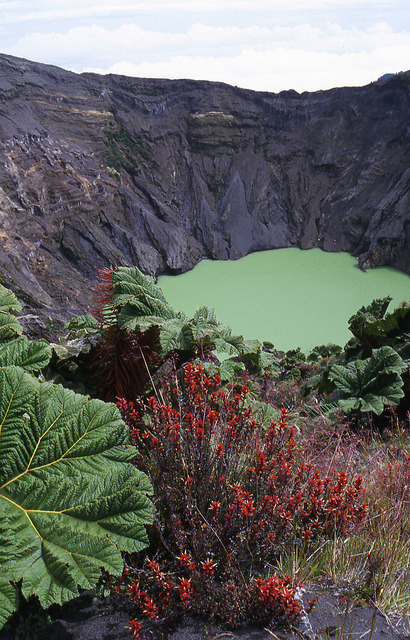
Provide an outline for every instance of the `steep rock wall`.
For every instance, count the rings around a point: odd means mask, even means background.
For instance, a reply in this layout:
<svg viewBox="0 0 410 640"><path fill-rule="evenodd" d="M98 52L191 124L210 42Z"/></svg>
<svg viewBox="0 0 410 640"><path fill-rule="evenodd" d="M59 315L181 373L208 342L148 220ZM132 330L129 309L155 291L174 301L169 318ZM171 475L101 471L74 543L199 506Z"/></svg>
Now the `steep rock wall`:
<svg viewBox="0 0 410 640"><path fill-rule="evenodd" d="M111 264L137 264L145 273L183 272L203 258L235 259L257 250L291 246L351 252L364 268L385 264L410 273L409 189L410 179L410 72L360 88L345 88L300 95L292 91L277 94L249 91L218 83L182 80L170 81L74 73L0 54L0 277L42 314L65 318L90 304L90 290L98 269Z"/></svg>

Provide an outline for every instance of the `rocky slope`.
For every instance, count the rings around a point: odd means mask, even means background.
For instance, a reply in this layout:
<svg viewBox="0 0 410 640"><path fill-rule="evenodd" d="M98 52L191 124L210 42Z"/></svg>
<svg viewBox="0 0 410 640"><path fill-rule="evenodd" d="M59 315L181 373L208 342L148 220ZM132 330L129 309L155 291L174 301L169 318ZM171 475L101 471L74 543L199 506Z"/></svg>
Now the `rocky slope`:
<svg viewBox="0 0 410 640"><path fill-rule="evenodd" d="M99 268L112 264L136 264L146 273L180 272L190 268L203 257L234 259L256 250L289 246L351 252L365 268L387 263L410 274L409 186L410 182L410 72L360 88L344 88L321 92L300 94L290 91L277 94L249 91L218 83L183 80L171 81L71 73L57 68L0 54L0 277L44 317L65 318L89 305L91 284Z"/></svg>

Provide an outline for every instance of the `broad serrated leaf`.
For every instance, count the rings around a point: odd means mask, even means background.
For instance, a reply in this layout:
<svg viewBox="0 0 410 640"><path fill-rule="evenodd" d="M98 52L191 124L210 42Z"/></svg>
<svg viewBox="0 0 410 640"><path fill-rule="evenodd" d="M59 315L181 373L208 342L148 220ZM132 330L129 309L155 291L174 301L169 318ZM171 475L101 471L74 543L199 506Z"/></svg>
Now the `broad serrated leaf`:
<svg viewBox="0 0 410 640"><path fill-rule="evenodd" d="M357 365L358 361L345 365L333 365L329 373L329 378L335 382L337 388L342 392L346 394L353 393L360 390L360 386L358 376L358 367Z"/></svg>
<svg viewBox="0 0 410 640"><path fill-rule="evenodd" d="M156 298L161 299L166 302L165 296L152 277L144 274L136 267L118 267L113 272L111 279L115 298L122 294L134 294L134 292L139 291L141 287L149 294Z"/></svg>
<svg viewBox="0 0 410 640"><path fill-rule="evenodd" d="M0 285L0 314L9 312L20 313L22 309L21 305L17 299L14 293L4 287L4 286Z"/></svg>
<svg viewBox="0 0 410 640"><path fill-rule="evenodd" d="M8 342L0 346L0 367L11 365L19 366L28 371L38 371L47 366L50 360L52 352L50 345L45 340L35 340L31 341L24 337L19 338Z"/></svg>
<svg viewBox="0 0 410 640"><path fill-rule="evenodd" d="M221 323L217 320L214 309L204 306L197 308L197 309L194 315L189 322L191 328L193 339L197 341L201 340L206 336L210 337L217 333L221 327Z"/></svg>
<svg viewBox="0 0 410 640"><path fill-rule="evenodd" d="M244 363L240 362L235 362L229 359L225 359L221 364L219 374L222 381L227 381L229 380L240 371L244 371L245 367Z"/></svg>
<svg viewBox="0 0 410 640"><path fill-rule="evenodd" d="M4 540L4 533L8 532L9 523L6 518L0 518L0 541L5 541L0 546L0 565L1 569L0 578L0 630L7 620L14 611L17 610L19 603L19 598L17 586L11 583L5 569L7 559L8 559L13 552L13 547L11 543Z"/></svg>
<svg viewBox="0 0 410 640"><path fill-rule="evenodd" d="M387 308L391 300L390 296L382 299L375 300L367 307L363 307L353 316L349 320L349 328L362 345L371 346L374 348L383 344L396 348L395 342L398 338L399 344L402 340L402 334L406 326L410 329L410 307L405 305L397 308L391 313L386 314Z"/></svg>
<svg viewBox="0 0 410 640"><path fill-rule="evenodd" d="M360 400L361 399L355 398L350 398L346 399L339 399L338 403L341 409L346 413L348 413L354 410L359 409L361 405Z"/></svg>
<svg viewBox="0 0 410 640"><path fill-rule="evenodd" d="M130 318L133 317L137 319L147 316L155 316L164 319L172 319L176 314L166 300L162 291L155 283L152 277L144 275L137 267L119 267L112 274L112 285L113 289L112 298L112 303L113 307L119 310L118 320L120 328L135 328L139 322L133 327L129 326Z"/></svg>
<svg viewBox="0 0 410 640"><path fill-rule="evenodd" d="M342 347L333 343L329 343L325 345L318 345L313 348L307 357L307 361L312 362L316 362L322 359L322 358L326 358L338 354L342 351Z"/></svg>
<svg viewBox="0 0 410 640"><path fill-rule="evenodd" d="M402 359L410 366L410 334L403 333L401 337L402 337L402 343L396 344L393 346Z"/></svg>
<svg viewBox="0 0 410 640"><path fill-rule="evenodd" d="M303 395L307 395L313 390L318 388L322 380L322 376L321 374L317 374L310 377L306 380L302 386L302 393Z"/></svg>
<svg viewBox="0 0 410 640"><path fill-rule="evenodd" d="M50 343L50 346L58 357L60 361L67 360L74 357L74 358L82 354L90 353L91 350L97 346L99 339L99 335L92 333L85 333L83 336L68 340L63 338L57 343Z"/></svg>
<svg viewBox="0 0 410 640"><path fill-rule="evenodd" d="M348 319L349 328L353 334L359 337L362 333L364 328L367 324L375 322L375 321L383 318L392 299L389 295L388 297L373 300L369 305L363 306L352 316Z"/></svg>
<svg viewBox="0 0 410 640"><path fill-rule="evenodd" d="M192 331L190 326L183 318L173 318L163 323L160 328L160 339L162 351L168 353L173 350L187 351L192 349L193 341Z"/></svg>
<svg viewBox="0 0 410 640"><path fill-rule="evenodd" d="M372 335L380 337L384 337L390 334L394 330L399 328L399 324L402 319L406 316L410 315L410 308L399 307L394 311L383 318L375 321L367 325L367 331Z"/></svg>
<svg viewBox="0 0 410 640"><path fill-rule="evenodd" d="M248 355L257 354L261 352L262 346L260 342L258 340L254 339L243 340L242 354L244 355Z"/></svg>
<svg viewBox="0 0 410 640"><path fill-rule="evenodd" d="M259 355L259 359L260 367L263 369L268 367L274 364L276 360L274 354L260 350Z"/></svg>
<svg viewBox="0 0 410 640"><path fill-rule="evenodd" d="M0 286L0 343L8 341L22 334L23 328L17 319L14 314L20 312L22 308L15 295L10 291L1 285Z"/></svg>
<svg viewBox="0 0 410 640"><path fill-rule="evenodd" d="M272 420L277 421L281 413L271 405L267 403L250 399L245 401L245 406L248 407L248 406L252 408L252 415L258 422L260 424L266 428L271 425Z"/></svg>
<svg viewBox="0 0 410 640"><path fill-rule="evenodd" d="M118 323L121 328L125 328L125 323L129 321L129 318L134 318L137 320L136 327L140 327L140 321L142 321L146 318L155 317L165 320L175 317L175 313L171 312L162 302L154 298L145 297L144 299L136 300L135 298L131 304L131 302L123 305L118 314Z"/></svg>
<svg viewBox="0 0 410 640"><path fill-rule="evenodd" d="M20 323L16 317L11 314L7 312L0 312L0 343L10 340L22 334L23 329Z"/></svg>
<svg viewBox="0 0 410 640"><path fill-rule="evenodd" d="M64 328L69 330L71 332L85 331L89 333L95 333L99 331L100 325L96 318L90 314L82 314L84 315L75 316L67 323L65 324Z"/></svg>
<svg viewBox="0 0 410 640"><path fill-rule="evenodd" d="M135 267L119 267L112 272L111 276L112 292L110 308L116 310L118 325L121 329L143 331L154 325L160 327L160 338L162 351L166 354L174 350L186 351L192 350L195 345L206 343L208 347L214 346L217 352L225 352L231 355L239 355L243 349L243 336L232 336L230 328L225 327L216 319L214 310L200 306L189 321L183 313L176 313L167 302L161 289L155 283L152 277L144 275Z"/></svg>
<svg viewBox="0 0 410 640"><path fill-rule="evenodd" d="M369 394L359 399L360 407L361 412L374 412L377 416L381 414L384 408L384 398L373 394Z"/></svg>
<svg viewBox="0 0 410 640"><path fill-rule="evenodd" d="M337 389L344 397L339 400L339 404L344 411L360 408L361 411L372 411L378 415L383 411L383 405L396 405L404 394L402 389L403 383L401 373L407 369L407 365L393 348L385 346L373 351L371 356L364 360L356 360L345 365L333 365L330 370L328 376L334 383Z"/></svg>
<svg viewBox="0 0 410 640"><path fill-rule="evenodd" d="M215 351L223 353L227 353L231 356L243 354L242 353L244 341L242 336L232 335L230 328L224 327L220 329L217 335L211 338L215 345Z"/></svg>
<svg viewBox="0 0 410 640"><path fill-rule="evenodd" d="M77 584L87 589L95 585L102 567L113 573L119 573L123 567L120 551L137 552L147 544L145 525L151 521L150 486L146 476L129 464L135 451L127 446L128 433L115 405L81 396L60 386L38 381L18 367L0 368L0 547L8 550L2 565L3 579L14 581L23 579L22 590L24 596L37 595L44 608L55 602L61 603L77 595Z"/></svg>
<svg viewBox="0 0 410 640"><path fill-rule="evenodd" d="M124 329L129 331L134 330L144 331L148 329L153 325L160 326L168 320L160 316L139 316L135 315L133 307L129 306L121 310L120 317L119 325L121 329Z"/></svg>
<svg viewBox="0 0 410 640"><path fill-rule="evenodd" d="M4 626L11 614L17 609L18 605L18 595L16 587L10 583L8 579L0 575L0 629Z"/></svg>

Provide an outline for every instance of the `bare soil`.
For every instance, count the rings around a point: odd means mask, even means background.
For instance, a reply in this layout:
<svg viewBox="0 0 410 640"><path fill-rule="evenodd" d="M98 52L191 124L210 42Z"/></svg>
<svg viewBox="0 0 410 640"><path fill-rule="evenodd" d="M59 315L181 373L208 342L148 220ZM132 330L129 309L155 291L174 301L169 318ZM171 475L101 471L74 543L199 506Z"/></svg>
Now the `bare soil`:
<svg viewBox="0 0 410 640"><path fill-rule="evenodd" d="M303 616L297 629L260 629L245 627L233 630L210 624L204 620L188 618L173 627L168 625L160 627L148 625L145 630L147 640L363 640L403 640L410 639L410 620L392 616L388 618L372 606L352 607L348 598L334 590L311 590L302 597L306 601L314 596L318 598L316 605L309 615ZM22 640L132 640L133 635L128 626L134 615L132 604L119 597L111 596L104 599L96 599L91 592L83 592L79 597L61 607L55 606L50 608L47 618L37 619L30 610L16 614L0 633L0 640L14 640L18 638Z"/></svg>

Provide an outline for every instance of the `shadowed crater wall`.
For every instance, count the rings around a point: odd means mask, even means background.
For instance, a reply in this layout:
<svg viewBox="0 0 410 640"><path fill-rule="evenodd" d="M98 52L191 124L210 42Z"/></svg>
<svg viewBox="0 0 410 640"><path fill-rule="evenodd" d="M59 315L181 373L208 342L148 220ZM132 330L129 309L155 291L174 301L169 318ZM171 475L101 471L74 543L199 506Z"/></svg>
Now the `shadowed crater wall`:
<svg viewBox="0 0 410 640"><path fill-rule="evenodd" d="M351 252L364 268L389 264L410 274L409 204L410 72L360 88L345 88L302 94L290 91L278 94L257 92L205 81L141 79L110 75L78 74L0 54L0 277L41 314L64 319L90 304L90 290L98 269L111 264L137 264L146 274L177 273L191 268L202 258L235 259L257 250L293 246Z"/></svg>

